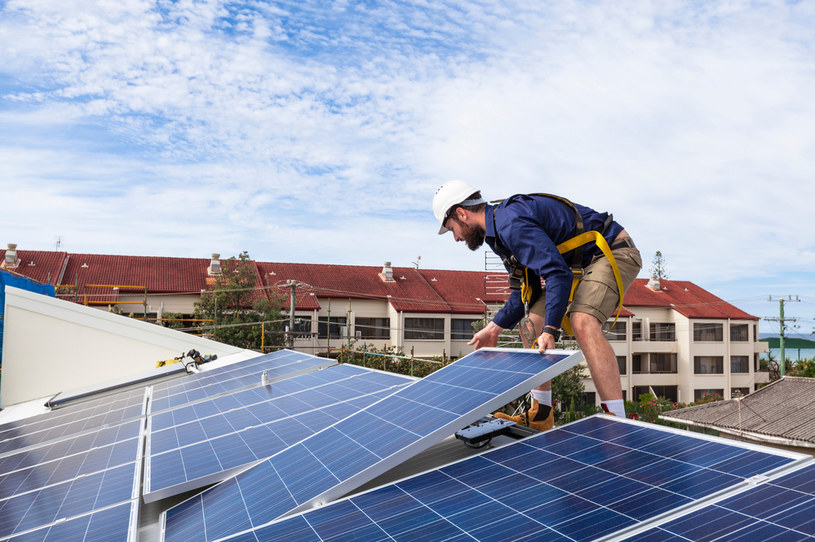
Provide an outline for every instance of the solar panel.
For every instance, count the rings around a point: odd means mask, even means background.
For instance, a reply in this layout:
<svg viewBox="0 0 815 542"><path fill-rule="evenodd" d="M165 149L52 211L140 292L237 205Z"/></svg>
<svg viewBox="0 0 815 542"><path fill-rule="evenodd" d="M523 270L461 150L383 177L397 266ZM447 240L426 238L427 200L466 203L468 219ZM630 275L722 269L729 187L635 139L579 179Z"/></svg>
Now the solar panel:
<svg viewBox="0 0 815 542"><path fill-rule="evenodd" d="M698 509L688 514L624 539L642 542L662 540L693 540L722 538L729 540L801 540L815 538L815 465L809 464L796 471L759 483L736 495Z"/></svg>
<svg viewBox="0 0 815 542"><path fill-rule="evenodd" d="M139 500L129 502L102 509L52 524L9 538L9 542L49 542L72 541L97 542L131 542L137 539Z"/></svg>
<svg viewBox="0 0 815 542"><path fill-rule="evenodd" d="M413 380L409 377L348 365L342 365L299 376L266 386L261 386L149 417L144 499L149 502L221 480L252 463L265 458L366 407Z"/></svg>
<svg viewBox="0 0 815 542"><path fill-rule="evenodd" d="M183 405L208 399L215 396L234 392L242 388L257 386L260 380L260 373L266 371L271 381L308 373L336 365L337 361L288 350L281 350L272 353L185 377L181 379L153 385L149 412L155 413Z"/></svg>
<svg viewBox="0 0 815 542"><path fill-rule="evenodd" d="M612 537L645 521L689 506L724 490L748 486L754 474L747 474L740 461L750 465L752 473L771 473L800 461L800 455L760 451L742 444L603 415L596 415L488 452L285 519L224 538L228 540L250 539L267 540L442 540L593 540ZM694 523L695 514L687 522Z"/></svg>
<svg viewBox="0 0 815 542"><path fill-rule="evenodd" d="M132 462L141 460L138 454L142 422L138 420L113 428L103 430L71 440L61 442L7 456L0 459L0 500L60 483Z"/></svg>
<svg viewBox="0 0 815 542"><path fill-rule="evenodd" d="M136 437L114 440L129 433L123 429L114 437L104 429L97 431L107 434L91 441L87 435L78 438L72 454L33 465L28 465L38 457L38 453L23 452L16 469L4 474L2 478L3 489L0 495L0 539L14 536L35 539L39 536L47 534L51 527L56 527L56 532L63 532L63 528L57 525L75 518L78 525L82 523L81 517L88 516L88 529L93 524L96 533L101 523L108 527L110 518L103 510L119 505L132 505L139 497L143 443L143 421L137 420L124 425L138 426ZM61 444L52 448L47 446L42 449L43 457L50 457L62 449ZM79 447L93 442L100 443L112 438L112 443L81 451ZM120 532L129 532L132 524L128 522L118 526ZM14 463L9 455L7 466Z"/></svg>
<svg viewBox="0 0 815 542"><path fill-rule="evenodd" d="M15 422L4 424L0 433L0 456L10 453L16 453L24 449L41 445L50 441L72 438L85 432L93 432L102 427L112 426L143 417L146 411L146 390L140 389L104 397L99 399L76 405Z"/></svg>
<svg viewBox="0 0 815 542"><path fill-rule="evenodd" d="M581 362L583 358L580 352L555 351L542 355L535 351L515 349L481 349L409 385L384 399L260 463L256 466L168 510L163 516L165 540L212 540L264 525L284 515L323 504L357 487L532 388Z"/></svg>

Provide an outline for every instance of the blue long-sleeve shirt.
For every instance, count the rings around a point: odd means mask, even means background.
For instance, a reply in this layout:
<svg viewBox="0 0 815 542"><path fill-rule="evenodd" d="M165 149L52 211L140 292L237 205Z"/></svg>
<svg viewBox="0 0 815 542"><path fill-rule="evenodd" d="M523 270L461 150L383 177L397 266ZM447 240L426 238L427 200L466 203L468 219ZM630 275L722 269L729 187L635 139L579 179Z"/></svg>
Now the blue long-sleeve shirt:
<svg viewBox="0 0 815 542"><path fill-rule="evenodd" d="M504 258L514 255L520 264L528 269L529 282L532 287L532 305L541 294L540 279L545 279L546 305L545 325L559 328L568 304L572 278L571 266L573 251L561 255L557 249L557 245L577 235L575 211L565 203L552 197L528 195L514 195L495 206L487 205L485 209L486 227L485 241L495 253ZM525 314L520 291L514 290L504 306L492 320L503 329L513 328ZM574 204L584 221L584 231L602 231L609 213L600 213L586 206ZM593 243L585 245L582 261L583 266L587 266L593 257L603 252ZM613 220L603 234L609 245L624 228Z"/></svg>

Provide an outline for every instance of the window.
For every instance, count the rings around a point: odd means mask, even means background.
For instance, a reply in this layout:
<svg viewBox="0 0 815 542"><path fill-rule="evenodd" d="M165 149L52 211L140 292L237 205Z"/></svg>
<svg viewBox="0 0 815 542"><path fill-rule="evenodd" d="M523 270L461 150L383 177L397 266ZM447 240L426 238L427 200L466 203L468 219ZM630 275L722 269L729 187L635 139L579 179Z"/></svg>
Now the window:
<svg viewBox="0 0 815 542"><path fill-rule="evenodd" d="M626 356L616 356L617 361L619 370L620 375L625 375L626 373Z"/></svg>
<svg viewBox="0 0 815 542"><path fill-rule="evenodd" d="M731 356L731 373L749 373L749 356Z"/></svg>
<svg viewBox="0 0 815 542"><path fill-rule="evenodd" d="M650 326L650 340L653 341L669 341L667 342L675 341L675 323L652 323Z"/></svg>
<svg viewBox="0 0 815 542"><path fill-rule="evenodd" d="M451 321L451 339L456 340L471 340L475 332L472 324L476 322L481 322L481 319L463 319L453 318Z"/></svg>
<svg viewBox="0 0 815 542"><path fill-rule="evenodd" d="M749 335L749 328L747 324L731 324L730 329L730 342L747 342Z"/></svg>
<svg viewBox="0 0 815 542"><path fill-rule="evenodd" d="M606 335L607 340L612 341L623 341L627 340L627 329L626 322L618 320L612 327L612 322L607 321L602 328L604 332L610 329Z"/></svg>
<svg viewBox="0 0 815 542"><path fill-rule="evenodd" d="M635 386L633 389L633 398L635 401L639 401L641 395L653 393L656 394L656 397L661 397L674 402L678 401L678 386Z"/></svg>
<svg viewBox="0 0 815 542"><path fill-rule="evenodd" d="M719 323L694 323L693 332L694 335L693 340L696 342L723 342L723 324Z"/></svg>
<svg viewBox="0 0 815 542"><path fill-rule="evenodd" d="M575 407L576 410L582 409L588 406L596 406L596 396L595 392L583 392L580 396L576 402Z"/></svg>
<svg viewBox="0 0 815 542"><path fill-rule="evenodd" d="M440 318L405 318L405 339L416 340L444 340L444 319Z"/></svg>
<svg viewBox="0 0 815 542"><path fill-rule="evenodd" d="M642 353L642 354L632 354L632 374L656 374L677 373L677 354L673 353Z"/></svg>
<svg viewBox="0 0 815 542"><path fill-rule="evenodd" d="M673 353L649 353L649 365L650 373L677 373L677 354Z"/></svg>
<svg viewBox="0 0 815 542"><path fill-rule="evenodd" d="M694 356L694 374L723 374L723 356Z"/></svg>
<svg viewBox="0 0 815 542"><path fill-rule="evenodd" d="M642 328L642 322L632 322L632 341L643 341Z"/></svg>
<svg viewBox="0 0 815 542"><path fill-rule="evenodd" d="M750 393L750 391L749 387L734 387L736 388L731 388L731 397L735 398L736 397L742 397Z"/></svg>
<svg viewBox="0 0 815 542"><path fill-rule="evenodd" d="M647 354L632 354L632 374L643 374L643 361L647 360Z"/></svg>
<svg viewBox="0 0 815 542"><path fill-rule="evenodd" d="M290 331L292 331L295 337L309 337L312 332L312 320L311 316L299 316L295 315L295 319L294 328Z"/></svg>
<svg viewBox="0 0 815 542"><path fill-rule="evenodd" d="M346 326L347 317L333 317L329 318L320 316L318 319L318 338L322 339L329 338L329 326L330 328L330 338L341 338L342 334L341 329Z"/></svg>
<svg viewBox="0 0 815 542"><path fill-rule="evenodd" d="M370 318L366 317L362 318L358 317L355 320L355 330L360 339L390 339L390 322L389 318Z"/></svg>
<svg viewBox="0 0 815 542"><path fill-rule="evenodd" d="M694 401L698 401L706 397L715 397L719 399L723 398L723 389L698 389L694 391Z"/></svg>

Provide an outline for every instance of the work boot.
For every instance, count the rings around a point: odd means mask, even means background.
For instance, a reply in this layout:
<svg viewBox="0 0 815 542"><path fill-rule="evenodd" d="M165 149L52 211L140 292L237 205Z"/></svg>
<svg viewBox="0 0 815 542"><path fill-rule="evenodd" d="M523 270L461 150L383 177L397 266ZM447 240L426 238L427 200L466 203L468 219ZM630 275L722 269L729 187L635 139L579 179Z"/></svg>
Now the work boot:
<svg viewBox="0 0 815 542"><path fill-rule="evenodd" d="M510 416L502 412L494 412L493 417L500 419L504 419L512 421L517 424L526 426L541 431L545 431L554 428L554 415L552 406L540 405L533 397L532 402L532 406L528 411L516 416Z"/></svg>

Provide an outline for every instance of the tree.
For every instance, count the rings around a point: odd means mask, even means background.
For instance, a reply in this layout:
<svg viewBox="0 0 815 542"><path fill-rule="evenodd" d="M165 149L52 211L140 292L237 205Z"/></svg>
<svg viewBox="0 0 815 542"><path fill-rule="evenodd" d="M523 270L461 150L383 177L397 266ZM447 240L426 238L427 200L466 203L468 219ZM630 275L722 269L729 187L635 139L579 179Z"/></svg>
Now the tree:
<svg viewBox="0 0 815 542"><path fill-rule="evenodd" d="M669 277L667 271L665 267L665 260L661 252L662 251L657 250L654 257L650 270L651 276L657 279L668 279Z"/></svg>
<svg viewBox="0 0 815 542"><path fill-rule="evenodd" d="M216 276L210 289L202 293L201 301L195 304L195 318L212 319L212 324L206 327L214 340L242 348L260 350L264 347L279 346L282 341L282 317L283 295L258 289L256 272L248 254L245 250L237 257L232 257L222 262L222 274Z"/></svg>

